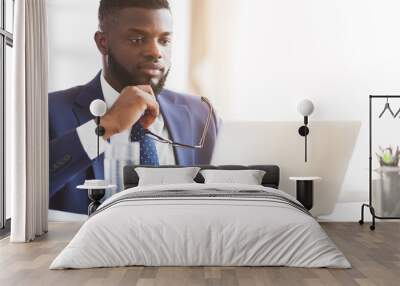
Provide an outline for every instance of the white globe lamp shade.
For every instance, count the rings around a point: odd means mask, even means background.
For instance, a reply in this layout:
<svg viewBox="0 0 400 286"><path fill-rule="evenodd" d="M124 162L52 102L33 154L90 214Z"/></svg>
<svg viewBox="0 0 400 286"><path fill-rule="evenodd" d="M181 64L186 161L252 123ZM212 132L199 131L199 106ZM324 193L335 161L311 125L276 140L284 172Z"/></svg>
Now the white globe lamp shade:
<svg viewBox="0 0 400 286"><path fill-rule="evenodd" d="M92 102L90 105L90 111L94 116L99 117L103 116L106 112L107 111L107 107L106 103L103 100L97 99L93 101Z"/></svg>
<svg viewBox="0 0 400 286"><path fill-rule="evenodd" d="M303 100L298 104L298 108L297 108L299 113L304 116L304 117L309 116L313 113L314 109L314 105L311 100L306 99L304 100Z"/></svg>

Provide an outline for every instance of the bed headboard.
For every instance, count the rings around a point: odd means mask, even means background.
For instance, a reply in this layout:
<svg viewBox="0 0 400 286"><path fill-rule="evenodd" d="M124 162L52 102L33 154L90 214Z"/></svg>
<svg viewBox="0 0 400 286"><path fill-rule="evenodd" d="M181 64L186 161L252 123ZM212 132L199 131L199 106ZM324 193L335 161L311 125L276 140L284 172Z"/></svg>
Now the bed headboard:
<svg viewBox="0 0 400 286"><path fill-rule="evenodd" d="M252 165L248 166L236 165L223 165L219 166L205 165L198 165L202 170L207 169L233 170L244 170L251 169L262 170L266 171L262 181L262 185L266 187L270 187L278 189L279 185L280 175L280 170L278 166L274 165ZM141 167L138 165L133 165L129 166L124 166L124 189L132 188L138 186L139 178L135 170L136 167ZM195 181L198 183L204 183L204 179L200 173L196 176ZM181 166L171 165L161 167L165 168L178 168Z"/></svg>

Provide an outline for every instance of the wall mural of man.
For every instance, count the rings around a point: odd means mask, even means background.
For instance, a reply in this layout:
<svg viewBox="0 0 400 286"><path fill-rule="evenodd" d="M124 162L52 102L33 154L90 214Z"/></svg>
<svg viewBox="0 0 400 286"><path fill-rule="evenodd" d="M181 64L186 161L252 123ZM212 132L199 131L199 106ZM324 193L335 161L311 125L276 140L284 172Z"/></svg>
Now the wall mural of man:
<svg viewBox="0 0 400 286"><path fill-rule="evenodd" d="M137 164L148 165L164 165L175 164L184 166L210 163L218 129L216 116L213 114L203 149L185 148L157 142L143 133L147 129L153 133L176 142L192 145L196 145L202 134L209 112L208 106L197 97L179 94L163 88L171 67L171 49L173 33L173 21L168 0L101 0L99 10L99 30L95 34L95 40L102 57L103 68L94 79L85 85L49 94L50 177L50 209L86 214L89 201L85 192L75 190L77 186L83 184L86 179L104 179L104 151L108 146L122 142L134 142L138 148L134 160ZM89 108L91 102L96 99L105 100L109 110L101 119L101 124L107 131L101 140L99 158L97 158L97 138L95 132L96 124Z"/></svg>

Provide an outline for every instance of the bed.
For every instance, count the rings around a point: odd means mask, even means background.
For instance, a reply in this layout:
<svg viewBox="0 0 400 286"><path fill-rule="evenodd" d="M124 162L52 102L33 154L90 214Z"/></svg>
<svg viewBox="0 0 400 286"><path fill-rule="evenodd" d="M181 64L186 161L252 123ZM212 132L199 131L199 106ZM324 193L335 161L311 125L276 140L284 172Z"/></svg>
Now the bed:
<svg viewBox="0 0 400 286"><path fill-rule="evenodd" d="M279 189L279 167L271 165L258 165L254 166L198 166L203 170L265 170L260 185L252 185L232 183L204 183L204 178L200 173L196 176L193 183L140 186L136 166L127 166L124 170L124 180L125 190L106 200L99 208L84 224L72 240L50 265L50 269L74 269L102 267L141 266L270 266L350 268L349 262L307 210L294 198Z"/></svg>

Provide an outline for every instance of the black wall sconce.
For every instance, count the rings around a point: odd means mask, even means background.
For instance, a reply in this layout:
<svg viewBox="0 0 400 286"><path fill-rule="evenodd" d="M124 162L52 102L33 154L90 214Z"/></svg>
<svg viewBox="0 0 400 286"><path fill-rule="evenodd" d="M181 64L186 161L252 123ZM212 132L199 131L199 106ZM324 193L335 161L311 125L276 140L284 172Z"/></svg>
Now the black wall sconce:
<svg viewBox="0 0 400 286"><path fill-rule="evenodd" d="M298 131L300 135L304 137L305 139L305 162L307 162L307 136L309 135L310 131L308 127L308 117L313 113L314 109L314 104L309 100L306 99L301 101L298 105L298 111L304 118L304 125L300 127Z"/></svg>
<svg viewBox="0 0 400 286"><path fill-rule="evenodd" d="M107 106L105 102L102 100L98 99L91 102L90 109L91 113L95 116L97 128L96 128L95 132L97 136L97 159L95 160L99 160L99 137L104 135L105 133L105 129L100 124L100 117L104 115L107 111Z"/></svg>

